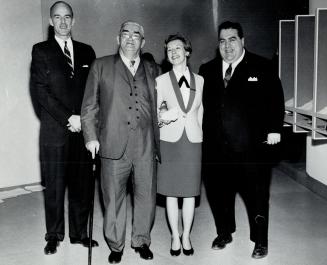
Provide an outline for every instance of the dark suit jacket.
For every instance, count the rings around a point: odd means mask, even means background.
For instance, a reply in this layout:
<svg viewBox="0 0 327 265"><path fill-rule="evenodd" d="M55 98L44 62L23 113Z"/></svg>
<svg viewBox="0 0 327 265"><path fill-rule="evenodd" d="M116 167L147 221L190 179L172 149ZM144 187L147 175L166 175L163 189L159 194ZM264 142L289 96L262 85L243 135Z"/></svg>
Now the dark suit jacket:
<svg viewBox="0 0 327 265"><path fill-rule="evenodd" d="M260 158L264 140L266 141L268 133L281 133L283 123L284 109L284 102L282 86L277 74L275 72L270 61L262 57L246 51L243 59L235 69L227 88L224 87L222 69L222 59L218 57L211 61L201 66L199 74L204 77L204 92L203 96L204 114L203 123L204 143L204 158L208 161L213 161L217 160L222 150L228 150L234 152L250 152L255 155L256 159Z"/></svg>
<svg viewBox="0 0 327 265"><path fill-rule="evenodd" d="M68 119L72 114L79 115L86 81L90 66L95 57L95 53L91 46L73 40L74 58L74 77L70 79L70 70L63 53L57 41L54 38L47 41L35 44L32 51L32 60L31 69L32 87L40 105L40 120L41 124L40 133L40 145L47 145L60 146L64 144L67 139L70 131L67 129Z"/></svg>
<svg viewBox="0 0 327 265"><path fill-rule="evenodd" d="M119 54L97 58L92 65L88 79L82 106L82 129L86 143L92 140L96 140L100 142L100 156L107 158L116 159L120 158L124 151L127 141L130 128L128 126L128 107L124 102L125 93L122 87L131 86L127 75L125 67L121 59ZM159 147L159 130L157 121L155 79L159 73L158 66L153 62L142 60L144 66L148 88L152 119L152 124L154 132L155 150L155 154L160 158Z"/></svg>

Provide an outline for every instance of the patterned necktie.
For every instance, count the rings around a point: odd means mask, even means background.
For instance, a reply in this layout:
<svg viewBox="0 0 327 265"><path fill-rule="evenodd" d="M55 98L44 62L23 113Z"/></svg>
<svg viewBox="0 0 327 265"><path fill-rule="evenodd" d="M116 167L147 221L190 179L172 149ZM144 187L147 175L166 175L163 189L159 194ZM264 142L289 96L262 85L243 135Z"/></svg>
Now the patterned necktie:
<svg viewBox="0 0 327 265"><path fill-rule="evenodd" d="M66 59L67 62L70 68L71 73L70 77L72 78L74 75L74 70L73 66L70 52L67 46L67 41L65 41L64 52Z"/></svg>
<svg viewBox="0 0 327 265"><path fill-rule="evenodd" d="M232 74L232 64L229 64L229 66L226 71L225 74L224 80L224 84L225 88L227 87L228 83L231 78Z"/></svg>
<svg viewBox="0 0 327 265"><path fill-rule="evenodd" d="M136 72L134 67L135 63L135 60L130 60L130 68L132 72L133 76L134 76Z"/></svg>

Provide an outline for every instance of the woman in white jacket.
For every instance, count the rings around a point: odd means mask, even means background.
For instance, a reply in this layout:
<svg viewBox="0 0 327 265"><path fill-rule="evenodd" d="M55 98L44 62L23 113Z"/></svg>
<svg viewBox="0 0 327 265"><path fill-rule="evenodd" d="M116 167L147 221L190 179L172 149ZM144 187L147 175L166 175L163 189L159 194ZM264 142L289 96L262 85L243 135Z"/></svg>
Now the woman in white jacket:
<svg viewBox="0 0 327 265"><path fill-rule="evenodd" d="M190 233L194 217L195 201L195 197L200 195L201 177L202 134L202 119L203 115L202 94L204 81L202 77L191 72L187 65L187 61L192 51L191 42L180 34L174 34L169 36L165 42L165 47L167 59L172 65L172 70L156 78L157 86L157 93L160 134L161 162L158 166L158 192L166 197L166 206L168 219L172 234L170 254L174 256L180 255L182 247L184 255L191 256L194 252L190 239ZM182 214L183 230L180 237L178 227L179 217L178 198L183 198Z"/></svg>

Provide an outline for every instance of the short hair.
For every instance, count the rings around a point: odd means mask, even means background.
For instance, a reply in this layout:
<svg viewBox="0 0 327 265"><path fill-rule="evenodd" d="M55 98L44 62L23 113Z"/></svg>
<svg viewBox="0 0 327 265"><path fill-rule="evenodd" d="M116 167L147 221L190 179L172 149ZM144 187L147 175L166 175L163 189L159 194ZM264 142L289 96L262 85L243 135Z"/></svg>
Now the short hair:
<svg viewBox="0 0 327 265"><path fill-rule="evenodd" d="M237 22L225 21L219 25L218 32L218 39L222 30L231 29L235 29L237 31L238 35L241 39L244 37L243 30L241 24Z"/></svg>
<svg viewBox="0 0 327 265"><path fill-rule="evenodd" d="M70 10L72 17L74 16L73 14L73 10L71 6L71 4L70 6L67 2L63 1L56 1L50 8L50 17L52 17L54 10L56 6L61 4L64 5Z"/></svg>
<svg viewBox="0 0 327 265"><path fill-rule="evenodd" d="M144 37L144 29L142 25L141 25L137 22L131 20L127 20L129 21L126 21L122 23L120 28L119 35L121 34L124 28L127 24L132 24L137 25L140 29L140 34L142 37L143 39Z"/></svg>
<svg viewBox="0 0 327 265"><path fill-rule="evenodd" d="M180 33L176 33L176 34L169 35L165 41L165 46L164 44L165 52L167 52L167 46L169 42L176 40L180 40L184 45L184 47L185 51L189 52L189 56L188 57L191 55L192 51L192 46L190 40Z"/></svg>

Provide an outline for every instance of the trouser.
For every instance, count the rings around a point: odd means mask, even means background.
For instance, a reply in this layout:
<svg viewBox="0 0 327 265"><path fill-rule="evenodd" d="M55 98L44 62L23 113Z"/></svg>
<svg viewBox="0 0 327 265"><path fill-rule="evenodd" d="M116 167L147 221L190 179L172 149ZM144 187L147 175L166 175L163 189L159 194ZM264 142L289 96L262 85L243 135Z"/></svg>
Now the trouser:
<svg viewBox="0 0 327 265"><path fill-rule="evenodd" d="M111 250L116 251L122 251L125 245L126 227L126 205L127 207L126 196L127 182L130 175L132 176L133 196L133 217L131 243L132 247L138 247L144 244L150 245L151 241L150 236L150 232L154 221L156 200L156 182L155 173L156 165L153 152L153 140L152 133L148 133L148 137L144 137L144 131L140 128L130 131L127 145L124 153L120 159L113 159L101 158L101 180L104 204L105 208L104 225L104 232L105 238Z"/></svg>
<svg viewBox="0 0 327 265"><path fill-rule="evenodd" d="M218 162L207 164L206 174L210 174L206 177L208 190L207 190L209 202L212 210L218 235L228 235L236 231L235 216L235 196L238 192L244 201L248 214L250 226L250 239L255 242L267 244L268 236L269 200L269 191L271 175L271 168L269 164L254 161L253 159L249 159L249 154L232 152L222 154L223 159Z"/></svg>
<svg viewBox="0 0 327 265"><path fill-rule="evenodd" d="M50 146L40 145L41 168L42 178L45 184L44 196L45 200L46 233L45 238L47 241L51 239L63 240L65 233L64 208L65 190L68 186L68 195L69 207L68 211L69 219L69 237L80 239L87 237L87 225L90 208L91 196L92 170L90 158L84 145L84 141L81 134L71 133L67 142L62 146Z"/></svg>

